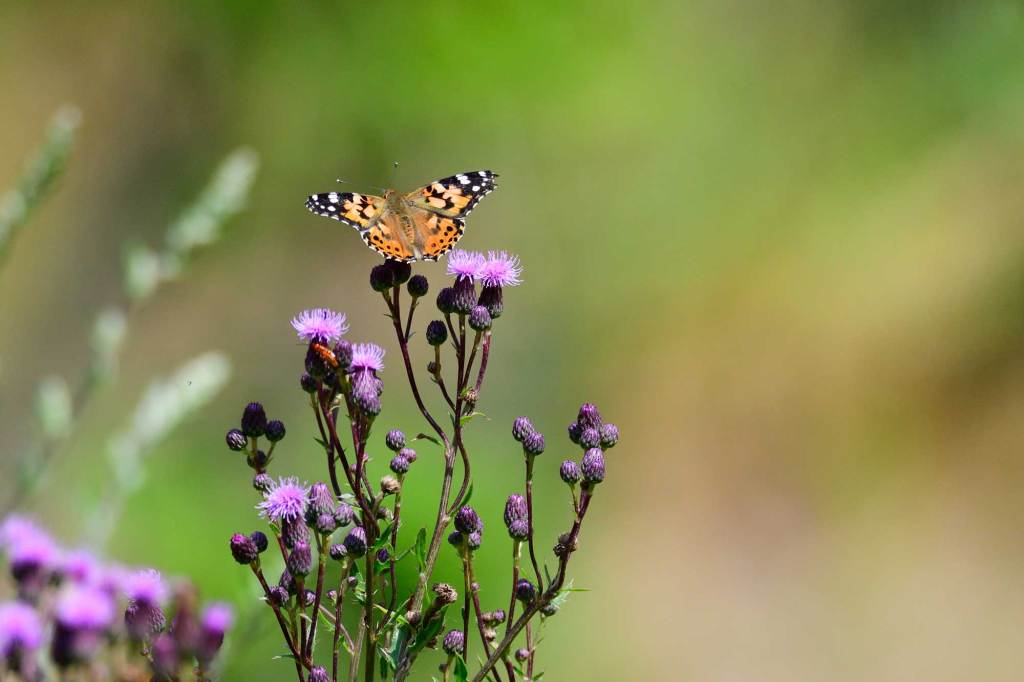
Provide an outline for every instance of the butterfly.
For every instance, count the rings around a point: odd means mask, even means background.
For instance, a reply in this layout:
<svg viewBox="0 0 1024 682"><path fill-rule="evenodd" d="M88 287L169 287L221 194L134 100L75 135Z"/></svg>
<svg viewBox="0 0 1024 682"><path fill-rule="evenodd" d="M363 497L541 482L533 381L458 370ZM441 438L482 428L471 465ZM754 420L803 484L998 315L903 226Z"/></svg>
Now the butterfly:
<svg viewBox="0 0 1024 682"><path fill-rule="evenodd" d="M482 198L494 190L496 174L488 170L463 173L440 179L404 195L394 190L386 190L384 196L342 192L313 194L307 198L306 207L313 213L340 221L356 229L367 246L388 259L406 262L421 260L434 261L451 250L465 232L465 218Z"/></svg>

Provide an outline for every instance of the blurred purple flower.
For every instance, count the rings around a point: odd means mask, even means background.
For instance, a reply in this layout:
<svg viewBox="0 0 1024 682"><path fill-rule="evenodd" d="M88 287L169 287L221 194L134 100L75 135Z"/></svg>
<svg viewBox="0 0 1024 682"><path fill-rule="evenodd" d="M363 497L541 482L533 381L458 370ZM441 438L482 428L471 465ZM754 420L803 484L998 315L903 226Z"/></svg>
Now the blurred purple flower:
<svg viewBox="0 0 1024 682"><path fill-rule="evenodd" d="M0 605L0 654L7 659L18 652L31 651L36 649L41 645L43 636L43 627L38 614L33 608L21 602L8 602Z"/></svg>
<svg viewBox="0 0 1024 682"><path fill-rule="evenodd" d="M64 555L61 566L61 571L66 578L73 582L81 584L96 584L102 576L102 566L93 554L86 550L81 549L68 552Z"/></svg>
<svg viewBox="0 0 1024 682"><path fill-rule="evenodd" d="M335 342L348 331L348 327L345 315L326 308L314 308L301 313L290 322L300 338L305 341Z"/></svg>
<svg viewBox="0 0 1024 682"><path fill-rule="evenodd" d="M71 585L62 590L57 600L55 610L56 618L59 623L70 629L77 630L103 630L111 625L115 614L114 603L110 595L94 587L87 586Z"/></svg>
<svg viewBox="0 0 1024 682"><path fill-rule="evenodd" d="M124 589L128 599L151 606L157 605L165 601L167 596L167 589L160 573L153 569L143 569L128 576L125 582Z"/></svg>

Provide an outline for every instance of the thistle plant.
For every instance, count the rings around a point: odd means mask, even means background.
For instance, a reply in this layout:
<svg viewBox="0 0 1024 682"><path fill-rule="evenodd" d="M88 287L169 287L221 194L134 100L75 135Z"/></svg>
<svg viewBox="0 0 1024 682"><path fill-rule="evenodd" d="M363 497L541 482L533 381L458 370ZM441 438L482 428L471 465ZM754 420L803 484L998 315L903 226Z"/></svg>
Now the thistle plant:
<svg viewBox="0 0 1024 682"><path fill-rule="evenodd" d="M221 646L234 618L230 608L219 602L200 607L195 589L186 581L166 579L151 568L132 568L102 562L88 550L68 550L59 546L46 532L27 517L9 516L0 527L0 548L9 566L9 582L4 591L15 596L0 604L0 662L7 678L36 682L45 680L120 681L150 680L167 682L212 680Z"/></svg>
<svg viewBox="0 0 1024 682"><path fill-rule="evenodd" d="M269 532L235 533L228 542L233 559L251 570L276 621L298 680L313 682L381 678L408 679L423 650L440 648L445 660L439 669L444 680L534 680L538 624L558 611L571 589L567 579L568 564L579 545L580 531L599 484L605 478L605 452L618 442L618 429L585 403L568 430L568 440L582 451L581 460L567 459L558 470L568 488L565 530L550 544L534 537L534 473L537 467L558 465L544 456L547 440L527 416L512 419L512 441L522 454L523 479L511 494L477 503L503 511L511 546L506 598L484 610L473 561L490 535L471 503L473 460L464 436L484 399L488 365L507 290L522 283L519 259L504 252L475 253L455 250L448 260L448 280L435 297L437 317L424 323L416 318L431 288L425 275L412 275L410 264L388 260L370 270L369 287L380 296L392 324L402 373L424 423L424 432L411 438L383 417L385 352L381 345L349 342L347 316L326 307L304 311L292 320L292 327L306 345L299 385L312 414L309 427L323 451L324 479L310 484L278 471L286 428L255 401L244 408L239 424L225 434L227 447L242 454L252 471L259 515L267 521ZM410 547L399 542L403 519L403 485L418 468L434 466L444 470L432 529L420 529ZM461 562L461 579L456 586L432 580L445 541ZM423 375L413 367L410 351L414 329L423 329L422 339L434 353ZM421 392L429 381L449 413L443 419L430 411ZM402 561L416 562L416 582L404 590L396 578L396 568ZM433 451L432 444L443 452L440 460L418 454L417 448ZM554 556L552 572L544 560L546 547ZM292 459L309 453L290 452Z"/></svg>

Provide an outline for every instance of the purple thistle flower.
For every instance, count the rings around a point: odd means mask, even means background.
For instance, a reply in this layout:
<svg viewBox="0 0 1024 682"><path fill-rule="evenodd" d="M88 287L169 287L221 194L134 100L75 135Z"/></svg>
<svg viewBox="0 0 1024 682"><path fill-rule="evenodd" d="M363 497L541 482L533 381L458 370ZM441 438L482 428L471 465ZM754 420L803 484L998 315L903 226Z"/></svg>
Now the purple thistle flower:
<svg viewBox="0 0 1024 682"><path fill-rule="evenodd" d="M132 574L125 580L124 591L130 600L149 605L156 605L165 601L167 596L167 589L160 573L153 569L143 569Z"/></svg>
<svg viewBox="0 0 1024 682"><path fill-rule="evenodd" d="M296 477L280 478L275 484L273 481L262 502L257 505L261 516L276 521L301 519L304 515L309 488L304 485L300 485Z"/></svg>
<svg viewBox="0 0 1024 682"><path fill-rule="evenodd" d="M404 458L411 464L417 460L417 454L415 450L408 447L406 447L401 449L398 453L398 455Z"/></svg>
<svg viewBox="0 0 1024 682"><path fill-rule="evenodd" d="M484 285L490 287L509 287L521 284L522 268L518 257L503 251L489 251L482 265L479 276Z"/></svg>
<svg viewBox="0 0 1024 682"><path fill-rule="evenodd" d="M326 308L315 308L302 312L290 322L301 340L309 342L316 340L321 343L332 343L338 340L348 331L348 327L345 315Z"/></svg>
<svg viewBox="0 0 1024 682"><path fill-rule="evenodd" d="M8 602L0 605L0 655L7 659L38 649L42 642L43 636L43 627L39 616L33 608L21 602Z"/></svg>
<svg viewBox="0 0 1024 682"><path fill-rule="evenodd" d="M330 677L326 669L320 666L313 666L310 670L308 678L309 682L330 682Z"/></svg>
<svg viewBox="0 0 1024 682"><path fill-rule="evenodd" d="M364 370L379 371L383 369L383 364L384 350L376 344L370 343L360 343L354 345L352 354L351 367L354 370Z"/></svg>
<svg viewBox="0 0 1024 682"><path fill-rule="evenodd" d="M485 262L485 258L482 253L468 251L459 249L452 252L448 259L447 266L447 275L459 278L466 278L475 279L482 275Z"/></svg>

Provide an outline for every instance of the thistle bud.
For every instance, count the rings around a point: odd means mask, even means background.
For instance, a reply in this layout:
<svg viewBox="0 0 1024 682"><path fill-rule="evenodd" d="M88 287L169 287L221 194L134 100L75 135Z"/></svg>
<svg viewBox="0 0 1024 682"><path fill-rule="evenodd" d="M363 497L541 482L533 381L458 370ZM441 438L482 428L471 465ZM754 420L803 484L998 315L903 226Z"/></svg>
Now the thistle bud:
<svg viewBox="0 0 1024 682"><path fill-rule="evenodd" d="M422 275L415 275L408 281L407 289L410 295L414 298L418 298L427 294L429 289L429 284L427 278Z"/></svg>
<svg viewBox="0 0 1024 682"><path fill-rule="evenodd" d="M433 346L440 346L446 342L448 335L447 327L443 321L439 320L433 320L427 325L426 332L426 338L428 343Z"/></svg>
<svg viewBox="0 0 1024 682"><path fill-rule="evenodd" d="M272 420L267 423L265 435L270 442L277 442L281 440L285 437L286 431L285 427L282 421L278 420Z"/></svg>
<svg viewBox="0 0 1024 682"><path fill-rule="evenodd" d="M530 603L536 598L536 588L528 579L520 579L516 582L515 589L516 598L525 603Z"/></svg>
<svg viewBox="0 0 1024 682"><path fill-rule="evenodd" d="M571 486L575 485L580 479L582 475L579 465L573 460L567 460L561 463L559 474L562 480L566 483Z"/></svg>
<svg viewBox="0 0 1024 682"><path fill-rule="evenodd" d="M535 456L542 454L545 448L545 440L543 435L537 432L533 432L526 437L523 441L523 449L528 455Z"/></svg>
<svg viewBox="0 0 1024 682"><path fill-rule="evenodd" d="M387 448L395 452L397 452L405 447L406 441L405 435L401 430L393 429L387 433L385 440Z"/></svg>
<svg viewBox="0 0 1024 682"><path fill-rule="evenodd" d="M619 431L616 425L609 423L605 423L601 429L601 437L600 446L606 450L612 448L617 444L619 437Z"/></svg>
<svg viewBox="0 0 1024 682"><path fill-rule="evenodd" d="M465 638L463 632L453 629L446 634L443 640L442 647L444 651L450 655L462 654L465 647Z"/></svg>
<svg viewBox="0 0 1024 682"><path fill-rule="evenodd" d="M387 261L383 264L375 266L371 269L369 282L372 289L377 292L384 292L391 288L395 285L394 274L391 269L386 266Z"/></svg>
<svg viewBox="0 0 1024 682"><path fill-rule="evenodd" d="M348 554L356 558L361 557L367 552L367 542L365 530L361 527L357 526L351 530L345 538L343 542Z"/></svg>
<svg viewBox="0 0 1024 682"><path fill-rule="evenodd" d="M312 569L312 555L310 545L305 542L297 542L289 555L286 563L288 570L293 576L304 576L309 574Z"/></svg>
<svg viewBox="0 0 1024 682"><path fill-rule="evenodd" d="M436 600L439 605L446 605L451 604L457 601L458 595L455 589L450 585L446 583L437 583L433 585L432 590L436 596Z"/></svg>
<svg viewBox="0 0 1024 682"><path fill-rule="evenodd" d="M584 449L588 449L598 447L601 442L601 437L600 432L596 429L591 427L587 427L582 429L579 435L579 445Z"/></svg>
<svg viewBox="0 0 1024 682"><path fill-rule="evenodd" d="M257 402L252 402L247 405L243 412L241 420L241 430L243 434L249 437L257 437L264 434L267 423L267 418L263 406Z"/></svg>
<svg viewBox="0 0 1024 682"><path fill-rule="evenodd" d="M520 416L514 420L512 432L514 439L518 442L523 443L528 436L534 432L534 428L531 421L526 416Z"/></svg>
<svg viewBox="0 0 1024 682"><path fill-rule="evenodd" d="M227 432L225 440L229 448L233 451L239 451L244 450L248 442L247 438L240 429L232 429Z"/></svg>
<svg viewBox="0 0 1024 682"><path fill-rule="evenodd" d="M263 552L268 548L269 542L267 536L262 532L257 530L251 533L249 537L255 545L259 553Z"/></svg>
<svg viewBox="0 0 1024 682"><path fill-rule="evenodd" d="M230 540L230 549L233 557L240 565L247 565L253 563L257 559L260 552L256 544L250 537L240 533L235 533Z"/></svg>
<svg viewBox="0 0 1024 682"><path fill-rule="evenodd" d="M469 315L469 325L474 331L481 332L485 331L491 328L492 324L492 320L487 308L478 305L472 308Z"/></svg>
<svg viewBox="0 0 1024 682"><path fill-rule="evenodd" d="M584 480L593 485L603 481L605 474L605 466L603 452L598 448L594 448L587 451L581 460L580 467Z"/></svg>

